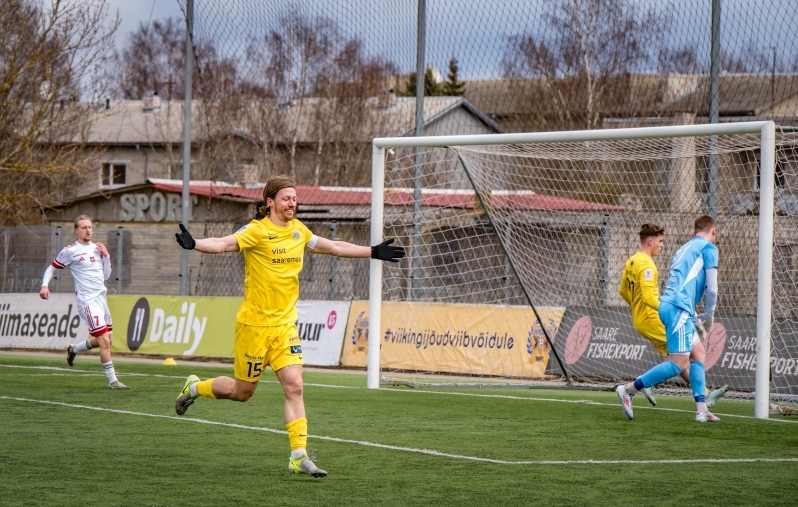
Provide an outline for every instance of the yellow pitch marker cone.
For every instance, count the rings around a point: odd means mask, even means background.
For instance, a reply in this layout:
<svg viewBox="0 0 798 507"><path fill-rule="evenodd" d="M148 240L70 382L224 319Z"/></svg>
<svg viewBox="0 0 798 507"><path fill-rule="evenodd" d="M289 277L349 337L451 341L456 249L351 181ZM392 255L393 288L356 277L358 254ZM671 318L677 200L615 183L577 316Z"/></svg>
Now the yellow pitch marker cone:
<svg viewBox="0 0 798 507"><path fill-rule="evenodd" d="M173 358L169 357L164 360L163 365L174 365L178 364L176 362Z"/></svg>

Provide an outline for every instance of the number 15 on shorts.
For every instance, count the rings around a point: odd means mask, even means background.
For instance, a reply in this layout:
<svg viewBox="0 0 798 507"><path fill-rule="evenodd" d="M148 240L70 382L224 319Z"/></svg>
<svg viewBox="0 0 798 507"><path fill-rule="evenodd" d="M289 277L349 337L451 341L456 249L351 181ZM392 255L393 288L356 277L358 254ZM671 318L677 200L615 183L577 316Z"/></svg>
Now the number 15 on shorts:
<svg viewBox="0 0 798 507"><path fill-rule="evenodd" d="M254 363L249 361L247 362L248 368L248 377L254 378L258 377L262 374L263 370L262 365L263 367L263 362L258 362Z"/></svg>

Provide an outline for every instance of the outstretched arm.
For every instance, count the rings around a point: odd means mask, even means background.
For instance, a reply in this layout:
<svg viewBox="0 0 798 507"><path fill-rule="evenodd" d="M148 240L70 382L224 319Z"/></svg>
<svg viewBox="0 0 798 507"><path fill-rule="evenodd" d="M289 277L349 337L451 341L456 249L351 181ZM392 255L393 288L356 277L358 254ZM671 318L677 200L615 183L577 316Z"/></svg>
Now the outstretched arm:
<svg viewBox="0 0 798 507"><path fill-rule="evenodd" d="M176 240L182 248L190 250L196 250L205 253L213 254L227 252L239 252L240 248L235 236L231 235L220 238L207 238L196 240L194 239L184 225L180 224L181 233L175 233Z"/></svg>
<svg viewBox="0 0 798 507"><path fill-rule="evenodd" d="M207 238L196 240L195 250L205 253L214 254L228 252L237 252L241 250L236 239L232 234L221 238Z"/></svg>
<svg viewBox="0 0 798 507"><path fill-rule="evenodd" d="M371 254L371 248L366 246L361 246L342 241L333 241L319 236L318 239L312 250L315 253L327 254L339 257L358 258L368 258Z"/></svg>
<svg viewBox="0 0 798 507"><path fill-rule="evenodd" d="M404 248L396 246L390 246L394 239L387 240L380 244L372 247L360 246L341 241L334 241L324 238L318 237L316 244L313 247L313 252L327 254L341 257L360 258L372 258L385 261L397 262L405 256Z"/></svg>

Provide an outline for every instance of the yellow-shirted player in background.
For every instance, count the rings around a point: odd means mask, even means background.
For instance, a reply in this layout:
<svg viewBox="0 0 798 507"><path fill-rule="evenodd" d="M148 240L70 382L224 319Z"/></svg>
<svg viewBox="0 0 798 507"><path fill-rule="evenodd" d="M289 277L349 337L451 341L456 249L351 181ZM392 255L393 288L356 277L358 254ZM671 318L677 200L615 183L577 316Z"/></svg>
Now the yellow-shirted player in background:
<svg viewBox="0 0 798 507"><path fill-rule="evenodd" d="M626 261L618 292L631 308L633 328L651 342L659 354L667 357L666 333L664 325L660 319L658 311L659 306L658 271L653 258L659 255L664 246L664 228L654 224L647 223L642 225L639 233L640 241L640 249ZM727 385L712 391L707 395L707 406L711 407L728 389ZM651 388L645 388L643 393L652 405L657 405ZM689 386L689 377L686 371L680 375Z"/></svg>
<svg viewBox="0 0 798 507"><path fill-rule="evenodd" d="M308 456L306 450L308 427L303 399L302 352L296 325L297 317L296 304L299 297L299 277L306 248L316 253L353 258L370 258L394 262L404 257L404 248L390 246L391 239L374 247L360 246L341 241L333 241L316 236L295 217L297 201L294 181L286 176L274 176L266 182L263 195L265 204L258 209L258 217L232 235L220 238L194 239L181 223L181 233L176 234L177 241L184 249L195 249L204 253L243 252L245 261L244 301L237 313L234 352L234 378L222 376L202 381L195 375L189 376L175 403L176 414L183 415L198 397L224 399L245 402L254 394L261 374L268 365L274 371L284 390L284 415L291 451L289 470L296 473L306 473L316 477L325 477L327 472L317 467Z"/></svg>

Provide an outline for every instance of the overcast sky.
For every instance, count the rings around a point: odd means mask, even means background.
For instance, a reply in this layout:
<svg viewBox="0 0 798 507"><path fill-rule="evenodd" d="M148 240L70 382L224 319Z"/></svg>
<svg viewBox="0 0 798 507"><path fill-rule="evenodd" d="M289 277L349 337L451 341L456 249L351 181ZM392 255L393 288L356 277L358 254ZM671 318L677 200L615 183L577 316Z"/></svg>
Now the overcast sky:
<svg viewBox="0 0 798 507"><path fill-rule="evenodd" d="M416 0L195 0L198 30L211 30L217 22L227 27L227 40L215 42L221 48L243 48L247 44L241 39L253 33L263 34L292 6L310 17L321 15L338 20L339 27L346 36L362 38L368 54L388 56L405 72L415 70ZM427 61L445 73L447 62L454 55L460 62L463 79L498 77L507 37L549 29L541 18L546 6L554 0L427 0ZM798 29L798 0L724 0L722 12L722 44L725 50L734 53L749 47L771 56L771 47L776 47L778 61L794 61L798 52L795 33ZM673 14L678 32L674 37L680 45L686 44L696 47L701 59L709 52L709 33L711 0L633 0L638 7L669 5L668 11ZM108 0L112 9L119 11L122 21L117 37L117 46L127 41L129 33L151 20L183 16L178 0Z"/></svg>

